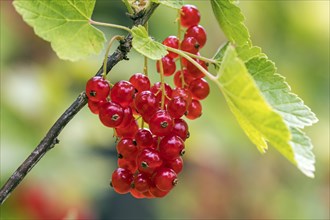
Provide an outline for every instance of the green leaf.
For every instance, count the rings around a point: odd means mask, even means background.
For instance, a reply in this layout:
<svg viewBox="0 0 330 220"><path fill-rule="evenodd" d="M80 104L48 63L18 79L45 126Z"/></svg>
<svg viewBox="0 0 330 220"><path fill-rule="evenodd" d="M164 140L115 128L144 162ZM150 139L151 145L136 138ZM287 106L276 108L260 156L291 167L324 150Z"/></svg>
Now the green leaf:
<svg viewBox="0 0 330 220"><path fill-rule="evenodd" d="M249 33L247 27L243 23L245 18L241 12L240 8L235 5L231 0L210 0L214 14L218 22L224 33L230 42L238 46L242 46L247 44L250 45L251 43Z"/></svg>
<svg viewBox="0 0 330 220"><path fill-rule="evenodd" d="M146 30L143 26L139 25L132 28L132 37L133 35L132 45L135 50L147 57L154 60L158 60L165 56L168 53L165 46L158 42L153 40L152 38L148 36L148 34Z"/></svg>
<svg viewBox="0 0 330 220"><path fill-rule="evenodd" d="M15 0L13 4L17 12L22 15L25 22L32 26L36 34L43 39L50 42L53 49L55 51L59 58L73 61L84 58L90 55L100 53L105 43L105 38L103 33L99 30L95 28L89 23L95 4L95 0L81 1L83 0L47 0L33 0L29 1L21 0Z"/></svg>
<svg viewBox="0 0 330 220"><path fill-rule="evenodd" d="M268 141L279 150L288 158L293 158L293 153L291 148L288 144L291 138L289 130L282 118L278 113L276 113L266 101L260 92L252 77L248 72L243 61L238 56L233 46L228 45L223 60L222 64L218 72L219 78L218 77L219 86L222 91L231 110L233 112L239 123L247 135L262 153L267 149L267 145L266 141Z"/></svg>
<svg viewBox="0 0 330 220"><path fill-rule="evenodd" d="M184 1L182 0L151 0L152 2L160 4L173 8L179 9L184 5Z"/></svg>

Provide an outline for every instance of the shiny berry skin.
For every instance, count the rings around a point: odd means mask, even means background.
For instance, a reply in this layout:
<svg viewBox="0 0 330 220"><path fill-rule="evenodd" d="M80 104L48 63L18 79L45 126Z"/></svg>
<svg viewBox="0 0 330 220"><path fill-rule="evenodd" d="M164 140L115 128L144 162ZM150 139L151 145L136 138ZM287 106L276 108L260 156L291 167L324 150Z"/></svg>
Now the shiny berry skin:
<svg viewBox="0 0 330 220"><path fill-rule="evenodd" d="M132 120L129 125L123 128L118 127L118 128L114 129L116 130L117 137L122 138L134 138L135 135L139 128L136 120Z"/></svg>
<svg viewBox="0 0 330 220"><path fill-rule="evenodd" d="M110 87L109 82L102 77L100 76L94 76L94 77L88 80L86 86L86 94L89 100L94 101L94 102L103 101L107 98L110 92Z"/></svg>
<svg viewBox="0 0 330 220"><path fill-rule="evenodd" d="M195 78L203 78L205 75L202 71L197 68L194 64L188 61L186 67L189 73ZM201 65L205 70L208 70L208 68L205 62L198 59L195 59L195 61Z"/></svg>
<svg viewBox="0 0 330 220"><path fill-rule="evenodd" d="M184 51L194 54L196 54L199 50L200 45L199 44L196 38L192 37L186 37L188 38L184 38L181 44L181 49Z"/></svg>
<svg viewBox="0 0 330 220"><path fill-rule="evenodd" d="M134 159L130 159L118 158L118 159L117 163L118 167L123 168L128 170L132 173L135 173L137 169L137 166L135 158Z"/></svg>
<svg viewBox="0 0 330 220"><path fill-rule="evenodd" d="M168 168L162 168L158 169L153 177L153 180L157 188L163 191L170 191L177 183L178 182L177 175L172 169Z"/></svg>
<svg viewBox="0 0 330 220"><path fill-rule="evenodd" d="M88 107L93 114L99 114L99 109L101 104L102 105L105 101L101 101L97 102L91 101L89 98L88 100Z"/></svg>
<svg viewBox="0 0 330 220"><path fill-rule="evenodd" d="M198 78L194 80L189 84L189 89L191 92L193 96L193 98L200 100L204 99L209 95L210 89L208 82L204 79L202 78Z"/></svg>
<svg viewBox="0 0 330 220"><path fill-rule="evenodd" d="M145 129L140 128L142 129L139 129L135 136L135 140L137 144L137 147L140 149L144 148L151 147L154 141L152 134L149 129L143 128Z"/></svg>
<svg viewBox="0 0 330 220"><path fill-rule="evenodd" d="M175 135L171 134L162 138L159 144L159 151L162 157L163 158L167 160L172 160L184 154L184 143L182 139Z"/></svg>
<svg viewBox="0 0 330 220"><path fill-rule="evenodd" d="M151 89L150 88L150 82L149 78L145 75L141 73L136 73L130 77L129 81L134 87L137 91L138 92L140 92Z"/></svg>
<svg viewBox="0 0 330 220"><path fill-rule="evenodd" d="M183 167L183 161L182 157L178 157L173 160L167 160L165 164L165 167L172 169L175 173L179 174L182 171Z"/></svg>
<svg viewBox="0 0 330 220"><path fill-rule="evenodd" d="M199 11L196 6L192 5L185 5L181 7L180 18L181 26L188 28L192 26L197 25L200 21L200 15Z"/></svg>
<svg viewBox="0 0 330 220"><path fill-rule="evenodd" d="M110 95L111 101L115 102L119 104L123 107L128 107L133 100L133 97L135 93L135 89L133 85L130 82L123 80L114 84L114 85L111 90Z"/></svg>
<svg viewBox="0 0 330 220"><path fill-rule="evenodd" d="M173 128L173 119L166 110L158 110L151 118L149 124L150 131L155 135L160 136L164 136L170 134Z"/></svg>
<svg viewBox="0 0 330 220"><path fill-rule="evenodd" d="M150 88L151 92L153 92L155 94L158 104L159 102L159 107L160 105L162 95L161 82L158 82L156 83ZM169 97L173 96L172 95L172 88L166 83L164 83L166 97L165 95L165 104L169 101Z"/></svg>
<svg viewBox="0 0 330 220"><path fill-rule="evenodd" d="M184 142L190 136L189 131L188 125L186 121L182 119L174 119L174 125L173 127L172 134L179 136Z"/></svg>
<svg viewBox="0 0 330 220"><path fill-rule="evenodd" d="M117 127L122 121L124 116L124 112L122 107L116 103L109 101L111 102L104 103L101 107L99 111L99 116L100 120L105 126L115 128L113 127Z"/></svg>
<svg viewBox="0 0 330 220"><path fill-rule="evenodd" d="M181 97L175 97L168 102L167 106L167 110L171 117L175 119L176 118L180 118L184 115L186 111L188 106L187 105L186 101Z"/></svg>
<svg viewBox="0 0 330 220"><path fill-rule="evenodd" d="M191 26L190 28L186 30L186 32L184 36L185 38L190 37L194 37L197 41L199 44L199 49L200 49L205 45L207 38L206 32L204 28L200 25L194 25L196 26Z"/></svg>
<svg viewBox="0 0 330 220"><path fill-rule="evenodd" d="M200 117L202 114L202 106L198 100L194 99L193 99L191 103L192 104L188 106L188 110L186 115L185 116L189 119L193 120Z"/></svg>
<svg viewBox="0 0 330 220"><path fill-rule="evenodd" d="M150 176L144 173L139 173L134 177L133 182L134 187L137 191L142 193L148 191L151 184Z"/></svg>
<svg viewBox="0 0 330 220"><path fill-rule="evenodd" d="M194 80L193 76L187 71L188 70L184 68L183 71L179 70L174 74L173 80L176 87L182 87L187 86L191 83L190 82ZM182 76L184 81L184 86L182 86Z"/></svg>
<svg viewBox="0 0 330 220"><path fill-rule="evenodd" d="M138 154L136 160L138 168L139 171L150 175L163 164L163 161L159 153L156 149L148 148L143 148Z"/></svg>
<svg viewBox="0 0 330 220"><path fill-rule="evenodd" d="M142 115L143 114L153 114L157 109L159 105L159 104L156 99L156 96L151 91L147 90L141 92L136 95L134 102L136 110Z"/></svg>
<svg viewBox="0 0 330 220"><path fill-rule="evenodd" d="M117 143L116 148L117 152L119 156L119 158L130 159L135 159L137 155L138 151L138 148L136 142L131 138L123 138Z"/></svg>
<svg viewBox="0 0 330 220"><path fill-rule="evenodd" d="M172 93L172 99L177 97L181 97L182 99L186 101L188 107L191 103L192 99L192 95L190 91L190 90L183 88L178 87L174 89Z"/></svg>
<svg viewBox="0 0 330 220"><path fill-rule="evenodd" d="M167 55L168 56L164 56L161 60L162 64L163 64L163 70L164 76L169 76L173 75L176 69L176 65L174 59L170 57ZM160 61L157 61L156 65L158 74L159 73L161 73L160 62Z"/></svg>
<svg viewBox="0 0 330 220"><path fill-rule="evenodd" d="M131 107L129 105L127 108L126 106L123 110L123 114L124 113L122 122L118 125L118 128L124 128L128 126L134 119Z"/></svg>
<svg viewBox="0 0 330 220"><path fill-rule="evenodd" d="M131 187L131 184L133 180L133 176L131 172L129 170L122 168L118 168L113 172L112 177L111 185L116 192L120 194L124 194L129 192Z"/></svg>
<svg viewBox="0 0 330 220"><path fill-rule="evenodd" d="M166 38L162 43L162 44L172 48L177 49L179 48L179 39L175 36L170 36ZM169 52L167 56L169 56L169 57L174 59L178 57L178 54L177 54L173 52Z"/></svg>
<svg viewBox="0 0 330 220"><path fill-rule="evenodd" d="M163 191L157 188L155 184L154 183L150 186L149 191L155 198L161 198L167 195L170 191Z"/></svg>

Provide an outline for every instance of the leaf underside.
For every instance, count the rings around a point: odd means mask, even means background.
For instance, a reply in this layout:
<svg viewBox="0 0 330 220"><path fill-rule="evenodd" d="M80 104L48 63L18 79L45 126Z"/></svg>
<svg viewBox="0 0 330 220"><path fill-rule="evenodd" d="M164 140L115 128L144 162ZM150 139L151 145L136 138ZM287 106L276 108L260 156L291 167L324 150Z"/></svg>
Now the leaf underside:
<svg viewBox="0 0 330 220"><path fill-rule="evenodd" d="M95 0L90 0L86 1L82 0L51 0L47 1L41 0L26 1L22 0L15 0L13 4L17 12L22 16L24 21L30 25L38 36L45 40L50 42L53 49L55 51L59 58L67 60L74 61L87 57L91 55L100 53L104 45L105 41L104 34L89 23L95 4Z"/></svg>

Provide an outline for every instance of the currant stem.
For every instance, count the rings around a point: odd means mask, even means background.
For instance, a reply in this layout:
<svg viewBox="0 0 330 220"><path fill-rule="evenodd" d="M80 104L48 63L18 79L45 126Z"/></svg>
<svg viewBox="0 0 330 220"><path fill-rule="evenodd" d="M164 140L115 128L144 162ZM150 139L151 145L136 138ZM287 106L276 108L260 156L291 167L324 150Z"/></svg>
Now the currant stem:
<svg viewBox="0 0 330 220"><path fill-rule="evenodd" d="M127 1L129 0L122 0L126 7L129 14L132 14L130 15L134 14L134 12L129 2Z"/></svg>
<svg viewBox="0 0 330 220"><path fill-rule="evenodd" d="M124 30L130 33L132 32L131 29L128 28L124 26L120 25L113 24L109 23L99 22L89 19L91 20L89 20L90 24L102 26L110 27Z"/></svg>
<svg viewBox="0 0 330 220"><path fill-rule="evenodd" d="M110 41L109 42L104 58L103 65L103 71L102 75L104 79L107 73L107 63L108 57L110 50L110 49L112 45L115 40L123 40L124 38L123 36L117 35L113 37L112 37Z"/></svg>
<svg viewBox="0 0 330 220"><path fill-rule="evenodd" d="M181 49L181 21L180 17L181 11L179 8L178 11L177 19L176 19L178 23L177 38L179 39L178 48L180 51ZM179 55L180 68L181 72L180 70L180 75L181 79L182 87L184 87L186 83L185 82L183 72L183 68L182 57Z"/></svg>
<svg viewBox="0 0 330 220"><path fill-rule="evenodd" d="M165 103L165 92L164 77L164 72L162 60L159 60L160 71L161 87L162 94L161 99L161 109L164 109Z"/></svg>

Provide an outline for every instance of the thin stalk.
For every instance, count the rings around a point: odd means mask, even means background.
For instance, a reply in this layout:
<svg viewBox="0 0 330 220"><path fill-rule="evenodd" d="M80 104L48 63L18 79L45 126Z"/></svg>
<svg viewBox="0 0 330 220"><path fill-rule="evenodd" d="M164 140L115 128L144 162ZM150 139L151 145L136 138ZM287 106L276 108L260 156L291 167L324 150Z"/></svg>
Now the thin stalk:
<svg viewBox="0 0 330 220"><path fill-rule="evenodd" d="M161 100L161 109L163 110L165 106L165 92L164 77L164 72L162 60L159 60L160 72L161 88L162 93Z"/></svg>
<svg viewBox="0 0 330 220"><path fill-rule="evenodd" d="M107 73L107 63L108 57L110 50L110 49L112 45L115 40L123 40L124 38L123 36L117 35L113 37L112 37L110 41L109 42L105 55L103 63L103 71L102 75L104 79Z"/></svg>
<svg viewBox="0 0 330 220"><path fill-rule="evenodd" d="M94 21L90 19L90 21L89 19L90 24L102 26L110 27L124 30L130 33L132 32L131 29L130 29L127 27L120 25L113 24L109 23L106 23Z"/></svg>
<svg viewBox="0 0 330 220"><path fill-rule="evenodd" d="M177 18L176 20L178 24L177 37L179 40L178 49L181 50L181 21L180 17L181 11L182 10L178 9L178 13ZM184 79L183 71L183 67L182 58L179 54L180 70L180 74L182 87L185 87L186 83Z"/></svg>
<svg viewBox="0 0 330 220"><path fill-rule="evenodd" d="M130 15L134 14L134 12L129 2L127 1L129 0L122 0L126 7L129 14L132 14Z"/></svg>
<svg viewBox="0 0 330 220"><path fill-rule="evenodd" d="M148 76L148 59L145 55L144 58L144 68L143 69L144 75ZM144 26L146 29L146 30L148 34L149 27L148 22L146 22Z"/></svg>

